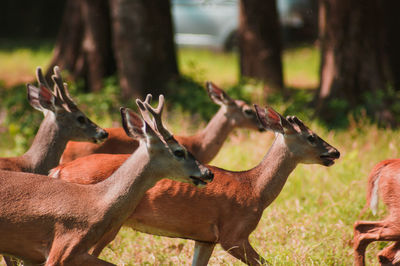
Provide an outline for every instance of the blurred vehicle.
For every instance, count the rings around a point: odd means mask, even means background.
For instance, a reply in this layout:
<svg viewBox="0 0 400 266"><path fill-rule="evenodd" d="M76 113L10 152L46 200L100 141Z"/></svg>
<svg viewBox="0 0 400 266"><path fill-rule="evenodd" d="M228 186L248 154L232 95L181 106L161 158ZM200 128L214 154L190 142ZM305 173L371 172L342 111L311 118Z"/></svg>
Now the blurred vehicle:
<svg viewBox="0 0 400 266"><path fill-rule="evenodd" d="M174 23L175 35L175 41L178 45L208 47L219 49L230 50L236 45L236 36L239 20L239 0L172 0L172 14ZM283 28L298 29L302 28L305 24L305 12L309 14L310 0L277 0L279 16ZM284 39L288 35L284 31Z"/></svg>

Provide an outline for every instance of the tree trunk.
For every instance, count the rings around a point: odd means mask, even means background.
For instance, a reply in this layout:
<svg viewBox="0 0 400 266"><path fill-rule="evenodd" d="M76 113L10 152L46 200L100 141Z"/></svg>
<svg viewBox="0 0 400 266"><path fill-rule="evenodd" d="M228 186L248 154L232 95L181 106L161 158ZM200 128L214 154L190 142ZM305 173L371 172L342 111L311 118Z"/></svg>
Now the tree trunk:
<svg viewBox="0 0 400 266"><path fill-rule="evenodd" d="M178 71L176 59L176 53L173 40L172 21L170 9L170 2L165 0L110 0L111 4L113 27L113 39L114 49L118 67L120 84L122 88L122 92L125 97L141 97L151 90L155 94L162 92L169 80L178 76Z"/></svg>
<svg viewBox="0 0 400 266"><path fill-rule="evenodd" d="M110 75L115 72L115 62L113 55L111 41L111 26L109 5L107 0L81 0L81 7L83 20L85 27L83 43L83 48L87 72L86 77L90 91L100 91L103 86L103 78Z"/></svg>
<svg viewBox="0 0 400 266"><path fill-rule="evenodd" d="M280 35L280 29L276 4L276 0L268 0L264 1L254 0L240 0L239 38L240 60L240 69L242 75L264 81L266 85L266 90L278 91L283 89L283 80L281 55L282 47Z"/></svg>
<svg viewBox="0 0 400 266"><path fill-rule="evenodd" d="M398 12L400 9L400 1L396 0L383 0L384 9L385 27L387 31L385 46L385 51L386 49L389 56L389 64L392 76L391 79L392 80L391 84L396 91L400 90L400 37L399 33L400 25L400 21Z"/></svg>
<svg viewBox="0 0 400 266"><path fill-rule="evenodd" d="M379 116L378 111L383 106L371 106L371 99L378 91L385 90L389 76L388 59L384 44L386 33L383 21L383 10L382 1L378 0L352 1L342 0L320 0L320 39L321 49L320 86L317 92L317 112L327 119L335 118L336 114L330 110L330 100L337 99L346 103L345 111L360 105L366 106L368 111Z"/></svg>
<svg viewBox="0 0 400 266"><path fill-rule="evenodd" d="M55 46L52 59L50 63L48 73L47 71L48 76L52 74L52 70L53 66L58 65L62 69L66 69L70 71L73 76L75 76L81 71L76 71L77 67L76 67L78 60L82 55L81 45L83 37L83 24L82 17L79 0L68 0L66 4L64 13Z"/></svg>

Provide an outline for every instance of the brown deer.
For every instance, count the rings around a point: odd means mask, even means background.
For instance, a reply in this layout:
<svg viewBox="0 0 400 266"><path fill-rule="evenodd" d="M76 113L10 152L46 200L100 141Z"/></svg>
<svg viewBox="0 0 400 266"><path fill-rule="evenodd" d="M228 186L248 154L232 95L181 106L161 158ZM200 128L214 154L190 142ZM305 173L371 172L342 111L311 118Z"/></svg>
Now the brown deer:
<svg viewBox="0 0 400 266"><path fill-rule="evenodd" d="M196 134L191 136L176 136L177 141L187 148L197 159L203 163L208 163L217 155L227 137L236 128L247 128L255 130L263 130L256 117L254 110L247 104L244 101L231 99L224 91L211 82L207 82L206 86L209 97L217 104L221 106L219 110L209 122L207 126ZM138 142L126 136L122 128L106 128L109 135L108 139L102 144L97 144L78 142L69 142L63 154L60 162L63 163L71 161L77 158L93 154L103 153L106 154L130 154L137 148Z"/></svg>
<svg viewBox="0 0 400 266"><path fill-rule="evenodd" d="M25 264L64 265L113 265L88 254L88 250L107 232L119 228L136 206L146 191L164 176L176 180L187 182L204 184L212 180L213 176L212 172L202 165L175 140L169 131L164 128L160 119L164 99L161 96L159 108L155 109L145 105L147 111L153 113L155 120L153 128L149 126L150 121L144 121L128 109L121 108L124 129L128 135L139 139L140 143L138 148L122 166L112 175L108 179L93 185L83 185L71 183L36 174L7 171L0 171L0 253L14 256L23 260Z"/></svg>
<svg viewBox="0 0 400 266"><path fill-rule="evenodd" d="M144 233L170 237L176 237L195 240L195 247L193 261L193 265L206 265L216 244L221 244L224 249L238 259L248 264L253 265L266 262L252 247L248 238L259 222L265 208L269 206L281 191L289 175L299 163L316 164L331 166L340 155L338 151L319 137L304 125L297 117L291 116L286 119L271 108L263 109L256 105L256 112L261 123L266 130L272 130L276 132L276 139L260 164L254 168L247 171L234 172L211 166L208 166L214 174L214 181L202 189L169 180L163 180L159 182L151 189L147 191L137 207L123 224ZM53 169L54 176L64 180L86 184L96 183L106 178L124 161L114 155L103 155L97 154L81 160L76 160ZM115 236L118 230L107 233L93 250L92 254L98 256L101 251Z"/></svg>
<svg viewBox="0 0 400 266"><path fill-rule="evenodd" d="M389 159L381 162L374 166L369 176L366 196L367 202L361 213L362 215L369 206L374 214L376 214L378 206L379 195L389 210L389 214L384 220L378 221L356 221L354 225L354 235L353 242L355 261L356 265L365 265L365 252L367 247L371 242L378 241L400 241L400 201L399 179L400 159ZM378 253L378 257L381 264L386 265L399 265L400 261L400 242L395 242Z"/></svg>
<svg viewBox="0 0 400 266"><path fill-rule="evenodd" d="M50 89L43 75L40 67L37 68L36 74L39 84L38 88L30 84L27 85L27 90L29 103L36 109L43 112L45 116L30 148L26 153L18 157L4 158L0 158L0 169L5 170L36 173L41 174L47 174L50 169L58 165L59 161L68 141L72 140L79 141L91 141L95 143L99 143L107 137L108 133L88 119L85 114L81 112L70 96L66 84L63 83L59 68L56 65L52 78L55 84L53 93Z"/></svg>

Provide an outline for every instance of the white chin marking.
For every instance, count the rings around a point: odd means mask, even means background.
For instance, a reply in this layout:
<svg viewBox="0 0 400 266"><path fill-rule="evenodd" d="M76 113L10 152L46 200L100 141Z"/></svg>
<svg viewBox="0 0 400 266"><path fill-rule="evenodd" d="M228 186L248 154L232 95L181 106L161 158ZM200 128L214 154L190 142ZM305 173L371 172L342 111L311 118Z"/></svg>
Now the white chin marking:
<svg viewBox="0 0 400 266"><path fill-rule="evenodd" d="M58 169L54 171L54 169L50 171L49 176L50 177L57 179L59 178L60 169Z"/></svg>

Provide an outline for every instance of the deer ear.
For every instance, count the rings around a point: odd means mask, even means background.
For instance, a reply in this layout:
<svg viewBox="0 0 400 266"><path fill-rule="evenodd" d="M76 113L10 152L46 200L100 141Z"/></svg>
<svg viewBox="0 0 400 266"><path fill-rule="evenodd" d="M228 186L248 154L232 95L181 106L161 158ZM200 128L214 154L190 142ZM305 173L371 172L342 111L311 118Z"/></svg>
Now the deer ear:
<svg viewBox="0 0 400 266"><path fill-rule="evenodd" d="M44 112L45 110L49 110L53 112L57 111L56 110L55 101L55 97L52 92L47 89L44 85L40 84L39 83L39 88L36 87L30 84L27 84L27 92L28 100L32 107L40 111Z"/></svg>
<svg viewBox="0 0 400 266"><path fill-rule="evenodd" d="M270 107L265 108L267 109L262 108L255 104L254 106L256 111L257 116L261 124L264 128L264 129L269 130L283 134L285 133L284 129L282 125L282 118L280 114Z"/></svg>
<svg viewBox="0 0 400 266"><path fill-rule="evenodd" d="M130 109L121 107L120 110L121 115L122 119L122 124L125 131L128 136L132 138L144 138L145 136L145 128L144 121Z"/></svg>
<svg viewBox="0 0 400 266"><path fill-rule="evenodd" d="M207 91L209 96L213 102L219 105L229 105L234 103L234 101L221 89L213 83L208 81L207 80L206 85Z"/></svg>
<svg viewBox="0 0 400 266"><path fill-rule="evenodd" d="M139 139L146 139L147 137L151 138L158 137L156 134L147 123L138 116L138 115L128 108L125 108L121 107L120 110L121 115L122 119L122 124L125 131L128 136L132 138Z"/></svg>

